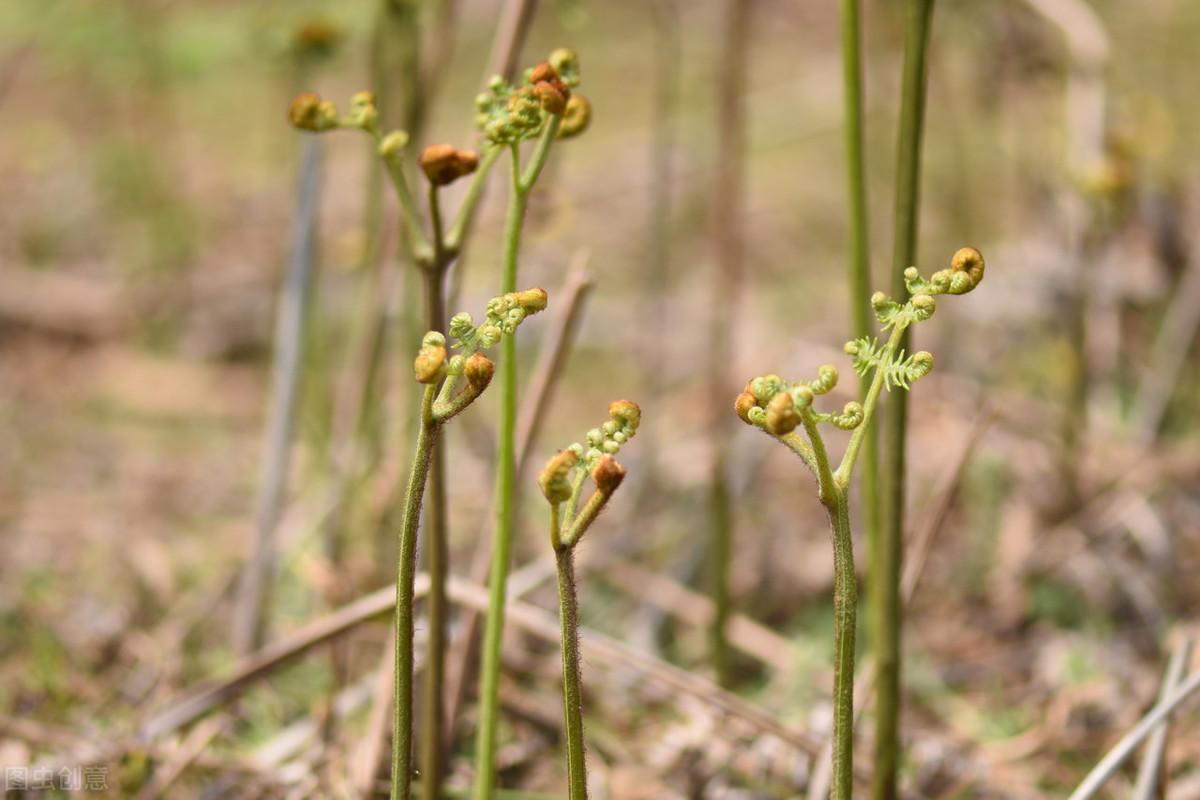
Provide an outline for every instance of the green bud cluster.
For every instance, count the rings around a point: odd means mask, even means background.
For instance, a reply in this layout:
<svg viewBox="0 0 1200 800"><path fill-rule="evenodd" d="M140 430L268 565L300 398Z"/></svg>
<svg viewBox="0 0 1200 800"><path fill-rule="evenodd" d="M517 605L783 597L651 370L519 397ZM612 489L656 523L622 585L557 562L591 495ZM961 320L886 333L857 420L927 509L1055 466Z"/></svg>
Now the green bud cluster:
<svg viewBox="0 0 1200 800"><path fill-rule="evenodd" d="M584 441L571 444L566 450L575 454L585 468L592 469L604 455L615 456L626 442L634 436L640 423L640 408L632 401L621 400L611 403L608 410L609 418L602 426L588 430Z"/></svg>
<svg viewBox="0 0 1200 800"><path fill-rule="evenodd" d="M505 335L512 335L525 318L544 309L548 303L545 290L535 288L496 297L488 302L485 322L478 326L474 325L471 315L465 312L457 314L451 320L448 331L450 337L458 340L452 347L460 351L451 356L448 352L446 336L436 330L426 333L414 362L414 376L419 383L434 386L442 384L432 408L433 422L441 423L458 414L475 400L489 385L494 374L494 364L480 351L493 346ZM467 386L456 393L460 380L465 377Z"/></svg>
<svg viewBox="0 0 1200 800"><path fill-rule="evenodd" d="M814 380L789 382L774 374L754 378L749 381L735 403L735 409L743 421L778 436L789 433L801 424L806 417L815 422L826 422L845 430L856 428L863 420L863 407L857 402L847 403L840 414L818 412L813 407L815 397L831 392L838 383L838 371L834 366L826 364L819 367Z"/></svg>
<svg viewBox="0 0 1200 800"><path fill-rule="evenodd" d="M637 404L627 400L618 400L610 404L608 410L609 419L601 426L587 432L585 442L572 444L549 459L538 478L539 488L554 510L552 543L556 551L572 548L592 523L624 479L626 470L614 457L635 434L640 423L641 412ZM582 487L590 475L595 488L588 500L579 508ZM559 510L564 503L567 507L560 521Z"/></svg>
<svg viewBox="0 0 1200 800"><path fill-rule="evenodd" d="M846 431L869 426L880 392L897 387L909 389L912 383L928 374L933 368L934 360L930 352L920 351L908 355L900 348L905 330L913 324L929 319L936 309L935 296L941 294L963 294L973 290L984 279L985 263L982 254L974 247L964 247L955 252L948 268L936 272L926 281L914 266L906 270L904 276L909 297L903 304L878 291L869 300L882 329L891 331L886 344L873 337L864 337L847 342L843 350L852 357L855 370L861 376L874 375L862 403L851 401L838 413L818 412L813 406L816 396L827 393L837 385L838 373L832 365L819 366L815 380L789 382L773 374L750 379L735 401L735 411L742 420L777 437L788 437L785 441L805 462L822 481L823 496L829 496L828 480L821 478L822 470L830 474L827 456L815 423L827 423ZM837 480L845 485L862 440L862 430L851 437ZM802 424L812 443L807 444L789 435Z"/></svg>
<svg viewBox="0 0 1200 800"><path fill-rule="evenodd" d="M457 341L453 347L467 353L495 346L506 335L512 335L524 319L544 309L547 303L547 294L543 289L535 288L522 291L509 293L490 299L487 304L485 320L476 326L473 318L467 311L456 314L450 321L448 334Z"/></svg>
<svg viewBox="0 0 1200 800"><path fill-rule="evenodd" d="M537 137L551 117L561 115L571 105L572 89L579 84L580 76L578 58L572 50L560 49L552 53L547 62L524 71L520 84L514 85L498 75L491 79L486 90L475 97L476 125L489 141L499 145L510 145ZM581 103L576 102L571 110L573 120L580 114Z"/></svg>

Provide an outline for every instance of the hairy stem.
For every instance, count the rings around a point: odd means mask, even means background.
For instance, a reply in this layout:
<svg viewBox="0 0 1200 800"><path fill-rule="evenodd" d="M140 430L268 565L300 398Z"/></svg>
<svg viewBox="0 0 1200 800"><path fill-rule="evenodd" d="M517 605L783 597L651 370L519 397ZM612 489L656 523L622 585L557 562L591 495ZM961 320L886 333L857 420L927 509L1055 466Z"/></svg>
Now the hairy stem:
<svg viewBox="0 0 1200 800"><path fill-rule="evenodd" d="M578 606L573 557L573 547L567 546L556 550L561 632L561 647L563 671L563 702L568 764L569 800L587 800L586 766L583 736L582 701L579 638ZM552 518L552 525L558 521Z"/></svg>
<svg viewBox="0 0 1200 800"><path fill-rule="evenodd" d="M835 658L833 740L833 765L832 800L851 800L853 785L853 714L857 595L856 577L847 496L841 489L835 488L827 506L831 523L834 553Z"/></svg>
<svg viewBox="0 0 1200 800"><path fill-rule="evenodd" d="M895 800L899 745L901 608L899 594L906 484L905 469L907 394L900 391L892 397L884 435L886 462L881 473L887 477L882 506L884 523L880 532L878 547L871 557L879 563L874 573L880 584L871 587L878 677L875 741L875 770L872 782L872 795L875 800ZM898 146L895 209L895 237L892 268L893 296L904 297L905 287L903 271L915 263L919 213L921 161L926 85L926 51L934 0L908 0L906 35ZM901 336L900 348L908 347L907 336Z"/></svg>
<svg viewBox="0 0 1200 800"><path fill-rule="evenodd" d="M394 721L391 800L407 800L410 796L412 769L413 627L414 584L416 567L417 537L423 497L439 428L432 419L432 406L437 386L429 385L424 390L421 409L421 422L409 478L399 540L395 618L395 717Z"/></svg>
<svg viewBox="0 0 1200 800"><path fill-rule="evenodd" d="M476 773L475 796L477 800L489 800L493 795L496 773L495 764L498 716L500 659L512 538L515 519L514 485L515 481L515 433L517 402L517 369L515 337L506 335L501 343L501 392L495 499L496 512L492 562L489 580L489 604L483 646L479 696L479 718L476 748ZM515 145L511 149L513 186L504 230L502 293L515 291L521 232L527 205L528 192L521 187L519 151Z"/></svg>
<svg viewBox="0 0 1200 800"><path fill-rule="evenodd" d="M431 453L430 493L426 532L426 556L430 582L428 601L429 626L421 726L421 755L422 793L426 800L439 800L445 760L441 746L443 739L444 707L442 701L449 606L446 594L446 578L448 570L448 540L445 483L445 456L443 448L435 440ZM429 191L429 206L434 248L434 262L422 269L425 284L426 322L429 330L444 331L446 326L445 293L445 275L451 257L443 246L442 219L437 187L431 184Z"/></svg>

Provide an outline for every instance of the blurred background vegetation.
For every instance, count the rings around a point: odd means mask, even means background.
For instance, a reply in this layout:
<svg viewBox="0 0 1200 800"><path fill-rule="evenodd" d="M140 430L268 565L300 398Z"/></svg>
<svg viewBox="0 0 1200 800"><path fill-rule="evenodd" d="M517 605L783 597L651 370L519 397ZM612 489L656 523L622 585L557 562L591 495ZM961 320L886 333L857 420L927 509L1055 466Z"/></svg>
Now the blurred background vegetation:
<svg viewBox="0 0 1200 800"><path fill-rule="evenodd" d="M149 715L192 685L231 670L232 587L250 549L268 409L277 298L287 268L303 138L286 124L287 102L301 89L339 100L372 85L391 120L422 118L421 141L476 146L472 113L497 27L498 1L414 3L429 95L405 81L405 47L381 19L382 0L20 0L0 4L0 529L0 763L111 763L113 796L344 796L347 767L366 727L386 624L358 625L327 658L314 651L258 678L168 789L160 784L177 744L134 736ZM1198 406L1196 221L1200 216L1199 4L1185 0L1096 0L1083 5L1063 0L941 0L931 39L919 267L928 275L964 243L980 247L990 264L984 289L945 306L918 337L939 363L912 395L910 530L937 534L907 618L904 786L914 797L1059 797L1154 700L1164 666L1200 601ZM531 455L537 462L593 425L617 395L640 402L646 424L626 453L630 483L584 551L583 624L707 676L703 555L711 448L707 325L716 304L734 301L730 362L718 373L730 402L751 374L806 374L823 361L845 365L839 346L850 336L837 4L754 0L745 112L744 218L714 219L718 81L723 71L721 2L545 0L537 6L518 64L530 65L561 44L578 50L595 119L587 134L556 149L532 205L520 284L556 290L584 263L595 286ZM397 255L395 209L362 136L323 137L317 263L268 640L273 640L391 580L396 496L409 450L410 359L420 335L415 271ZM736 511L732 584L736 610L779 635L748 656L743 633L733 689L795 729L828 735L832 564L821 511L793 463L738 424L728 467ZM602 797L791 798L811 773L811 754L629 669L585 663L592 768ZM506 652L504 784L561 792L560 760L538 755L557 743L556 650L514 626ZM903 20L896 2L864 2L867 154L876 286L885 289ZM477 413L450 432L453 573L465 576L490 527L491 413ZM453 309L477 309L496 291L502 190L494 179L468 251L453 273ZM362 374L359 330L373 312L384 314L382 357L349 488L333 513L329 498L346 470L346 407ZM1169 746L1173 797L1200 797L1200 725L1181 716ZM714 238L732 227L745 244L741 297L713 296ZM524 503L516 567L548 557L537 502ZM450 782L469 784L472 711L468 701ZM548 325L539 319L522 330L523 370L532 366ZM1100 124L1075 116L1080 91L1103 96ZM552 609L553 586L542 581L526 597Z"/></svg>

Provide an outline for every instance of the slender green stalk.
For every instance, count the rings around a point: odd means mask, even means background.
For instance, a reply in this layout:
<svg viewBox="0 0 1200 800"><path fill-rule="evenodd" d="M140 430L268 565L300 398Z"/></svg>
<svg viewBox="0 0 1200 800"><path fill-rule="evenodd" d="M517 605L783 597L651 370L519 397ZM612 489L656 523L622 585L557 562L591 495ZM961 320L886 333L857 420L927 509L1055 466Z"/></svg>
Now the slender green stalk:
<svg viewBox="0 0 1200 800"><path fill-rule="evenodd" d="M391 800L409 800L412 772L413 622L414 587L417 549L417 536L424 492L430 469L438 428L433 416L433 404L437 386L429 385L424 390L421 408L421 422L409 478L399 542L395 620L395 716L394 720Z"/></svg>
<svg viewBox="0 0 1200 800"><path fill-rule="evenodd" d="M483 645L479 698L480 707L477 736L475 797L479 800L489 800L493 795L496 773L495 763L498 718L500 658L515 515L515 436L517 405L517 357L514 337L504 337L501 346L501 393L495 497L496 516L492 561L489 579L489 606ZM551 117L541 136L523 174L521 168L519 146L510 145L512 191L506 219L503 244L502 293L515 292L522 230L529 196L543 168L561 121L561 117Z"/></svg>
<svg viewBox="0 0 1200 800"><path fill-rule="evenodd" d="M587 784L583 734L578 608L573 558L573 547L557 548L556 554L560 615L563 680L564 718L567 746L569 800L587 800ZM552 524L557 531L557 507L552 516Z"/></svg>
<svg viewBox="0 0 1200 800"><path fill-rule="evenodd" d="M864 108L860 38L859 0L841 0L842 51L843 67L844 132L847 163L847 190L850 231L850 257L847 264L854 335L860 337L869 335L872 328L869 301L870 292L869 221L865 169L863 113ZM864 376L861 393L865 394L867 383Z"/></svg>
<svg viewBox="0 0 1200 800"><path fill-rule="evenodd" d="M449 607L446 592L449 553L445 483L445 453L436 441L431 454L430 492L426 530L426 554L430 585L427 603L429 632L424 682L424 699L421 729L421 756L422 792L426 800L439 800L445 760L441 745L443 740L444 708L442 700ZM437 186L431 183L429 189L429 206L434 252L433 263L422 268L425 281L426 321L429 330L441 331L446 329L445 290L445 275L451 259L444 246L442 217Z"/></svg>
<svg viewBox="0 0 1200 800"><path fill-rule="evenodd" d="M845 121L844 130L847 165L847 181L850 234L850 255L847 263L854 336L858 338L870 336L873 327L870 312L869 204L867 194L864 137L864 97L862 73L860 0L841 0L841 19ZM882 546L880 537L881 525L879 486L879 439L876 427L864 425L859 498L870 557L868 583L874 594L882 593L886 578L881 569L886 560L876 557ZM873 616L871 630L876 646L888 634L886 620ZM860 399L865 402L871 383L865 374L860 381Z"/></svg>
<svg viewBox="0 0 1200 800"><path fill-rule="evenodd" d="M827 506L831 522L834 554L835 680L833 696L834 718L832 796L835 800L851 800L853 785L853 709L857 602L857 587L847 493L840 489L834 489L833 503Z"/></svg>
<svg viewBox="0 0 1200 800"><path fill-rule="evenodd" d="M514 493L515 473L515 428L517 404L517 363L514 337L505 337L502 343L500 366L501 390L495 502L496 513L492 563L489 579L489 607L484 637L479 698L479 719L477 737L475 798L486 800L492 797L496 774L495 767L500 661L512 536L515 519ZM515 144L511 147L513 187L504 230L502 292L514 292L523 220L527 205L527 194L521 189L519 151Z"/></svg>
<svg viewBox="0 0 1200 800"><path fill-rule="evenodd" d="M882 498L883 520L877 550L872 555L879 565L873 572L879 583L872 586L873 616L878 634L875 644L877 679L875 747L875 769L872 781L872 795L875 800L894 800L899 753L901 602L899 597L906 485L905 470L907 393L894 394L885 420L883 473L886 477ZM904 270L915 263L919 215L921 160L926 91L926 52L934 0L909 0L907 4L906 34L896 176L894 249L892 267L893 294L904 296ZM901 338L900 348L907 348L907 334Z"/></svg>

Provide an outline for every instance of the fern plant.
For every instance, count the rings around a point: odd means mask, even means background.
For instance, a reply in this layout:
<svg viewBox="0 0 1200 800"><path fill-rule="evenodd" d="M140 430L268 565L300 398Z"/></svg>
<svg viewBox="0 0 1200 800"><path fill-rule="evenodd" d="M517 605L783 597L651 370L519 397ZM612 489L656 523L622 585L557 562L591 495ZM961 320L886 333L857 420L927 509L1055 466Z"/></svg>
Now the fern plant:
<svg viewBox="0 0 1200 800"><path fill-rule="evenodd" d="M895 387L906 389L933 368L933 356L923 350L907 356L900 344L910 326L930 318L936 309L935 295L968 293L983 281L985 260L977 249L968 247L956 251L949 266L925 280L913 266L903 273L908 297L903 303L878 292L870 298L875 316L887 338L882 344L869 336L846 342L845 351L853 357L856 372L872 377L863 402L849 401L840 412L820 412L814 406L816 397L830 392L836 385L839 373L833 365L822 365L813 380L786 381L776 374L753 378L734 402L739 418L777 439L797 455L817 480L818 496L830 517L834 555L835 659L833 756L834 768L832 791L833 800L849 800L852 795L852 766L853 690L857 601L857 591L849 510L849 492L855 463L877 409L880 394ZM819 427L822 423L853 431L843 457L836 468L832 465Z"/></svg>
<svg viewBox="0 0 1200 800"><path fill-rule="evenodd" d="M501 309L502 318L490 319L494 306L528 294L515 291L523 227L528 202L555 142L581 134L590 124L591 106L576 90L580 76L578 56L569 49L557 49L513 84L497 75L475 99L476 124L484 140L478 153L444 144L426 146L418 162L429 183L426 210L421 207L405 173L410 160L408 133L402 130L384 131L374 96L369 91L353 95L349 114L341 114L333 103L313 93L301 93L291 104L288 117L296 128L314 133L355 128L371 135L396 192L410 256L425 277L428 328L443 328L445 273L461 251L467 231L482 196L484 183L493 166L507 153L510 160L511 187L502 244L500 296L489 305L489 321L475 328L458 316L449 323L452 337L460 327L459 346L465 349L501 344L495 529L489 603L480 674L476 798L491 798L494 787L500 653L515 507L515 437L517 398L516 346L511 336L492 335L496 330L504 332L510 318L531 312L520 304ZM422 493L426 474L432 484L429 542L430 586L430 650L423 732L425 797L439 797L442 756L442 682L446 619L446 551L441 459L433 456L437 436L429 436L429 454L420 465ZM453 221L444 220L438 189L470 174L473 178ZM427 433L425 423L440 424L439 414L458 401L439 395L422 403L420 436ZM435 360L441 346L428 336L422 348L423 358ZM415 486L411 485L404 518L409 517ZM398 723L396 738L411 736ZM522 144L532 142L532 150L523 158ZM400 779L407 797L409 775ZM397 750L397 764L410 756Z"/></svg>
<svg viewBox="0 0 1200 800"><path fill-rule="evenodd" d="M559 595L563 676L564 725L566 734L569 800L587 800L586 765L583 738L581 669L580 665L578 608L573 551L624 479L625 470L614 458L624 444L635 434L640 423L641 412L637 404L625 399L609 404L609 421L587 433L585 443L575 443L549 460L538 478L539 485L550 506L550 540L555 553ZM596 487L580 508L583 488L589 475Z"/></svg>
<svg viewBox="0 0 1200 800"><path fill-rule="evenodd" d="M395 707L392 771L392 800L408 800L410 794L412 763L413 606L417 551L417 537L423 497L436 441L443 425L474 402L492 381L495 366L481 351L512 337L523 320L547 307L547 295L543 289L530 289L497 297L488 302L485 321L476 326L470 314L460 313L451 320L448 333L456 341L451 348L460 351L450 356L445 334L433 331L426 334L414 363L414 377L424 388L420 410L420 425L408 483L399 543L395 624ZM426 702L437 701L435 696L426 698ZM467 385L458 388L464 378Z"/></svg>

